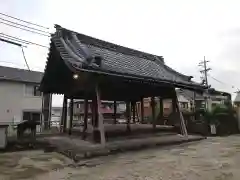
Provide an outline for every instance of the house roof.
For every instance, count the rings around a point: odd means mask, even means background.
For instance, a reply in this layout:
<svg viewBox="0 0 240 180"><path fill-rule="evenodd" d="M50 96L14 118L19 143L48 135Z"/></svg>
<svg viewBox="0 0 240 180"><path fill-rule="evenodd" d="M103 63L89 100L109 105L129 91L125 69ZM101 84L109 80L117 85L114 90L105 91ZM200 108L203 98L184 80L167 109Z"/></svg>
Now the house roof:
<svg viewBox="0 0 240 180"><path fill-rule="evenodd" d="M218 91L213 88L212 88L208 90L208 94L211 96L227 96L230 100L231 98L231 94L226 92L220 91ZM178 89L177 91L176 89L176 91L178 95L182 95L186 98L190 100L190 99L193 100L194 98L194 92L189 90ZM195 100L204 100L207 95L207 92L202 93L204 94L196 93L195 94ZM240 96L239 99L240 101Z"/></svg>
<svg viewBox="0 0 240 180"><path fill-rule="evenodd" d="M43 73L41 72L31 71L23 69L14 68L10 67L0 66L0 81L14 81L18 82L35 83L40 83L43 76Z"/></svg>
<svg viewBox="0 0 240 180"><path fill-rule="evenodd" d="M55 53L52 51L58 51L62 60L63 60L65 64L71 71L76 73L80 71L122 77L146 82L165 83L177 86L195 89L203 89L203 86L197 83L191 81L191 76L187 76L180 73L167 66L164 62L163 57L143 52L118 45L98 39L69 30L56 25L56 32L52 35L50 53L45 72L49 71L48 64L51 59L51 54ZM46 78L43 78L42 84L44 84Z"/></svg>
<svg viewBox="0 0 240 180"><path fill-rule="evenodd" d="M179 97L179 95L181 95L185 97L185 98L189 100L193 100L194 98L195 95L195 99L198 100L204 100L204 96L202 94L198 93L193 94L195 93L194 92L189 90L181 89L177 89L176 91Z"/></svg>
<svg viewBox="0 0 240 180"><path fill-rule="evenodd" d="M240 103L240 92L237 92L237 94L235 98L234 103Z"/></svg>
<svg viewBox="0 0 240 180"><path fill-rule="evenodd" d="M182 95L178 95L178 101L183 103L187 103L190 102L186 99L188 98L186 98Z"/></svg>

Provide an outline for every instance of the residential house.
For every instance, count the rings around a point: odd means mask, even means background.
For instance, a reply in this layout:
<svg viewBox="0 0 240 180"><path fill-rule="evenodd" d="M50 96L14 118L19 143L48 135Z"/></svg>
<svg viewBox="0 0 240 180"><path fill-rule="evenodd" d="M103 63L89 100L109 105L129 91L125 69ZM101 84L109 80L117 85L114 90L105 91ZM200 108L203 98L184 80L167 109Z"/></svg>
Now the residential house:
<svg viewBox="0 0 240 180"><path fill-rule="evenodd" d="M234 105L238 107L240 107L240 91L238 91L234 101Z"/></svg>
<svg viewBox="0 0 240 180"><path fill-rule="evenodd" d="M38 88L43 75L43 73L39 72L20 69L8 67L0 66L0 123L15 123L19 122L23 120L31 120L40 121L42 118L42 94Z"/></svg>
<svg viewBox="0 0 240 180"><path fill-rule="evenodd" d="M60 124L62 113L62 107L52 107L51 110L51 126L59 126Z"/></svg>
<svg viewBox="0 0 240 180"><path fill-rule="evenodd" d="M186 97L180 94L177 95L179 104L180 110L185 111L190 111L191 109L191 105L192 105L190 100Z"/></svg>
<svg viewBox="0 0 240 180"><path fill-rule="evenodd" d="M189 90L176 89L179 105L181 111L192 111L195 109L193 108L200 109L205 109L206 105L206 99L207 95L210 98L211 102L211 106L214 107L218 104L223 104L229 101L231 101L231 96L230 94L225 92L217 91L214 89L209 89L209 94L205 93L201 94L199 93L195 93ZM168 116L172 111L172 100L170 99L164 99L163 102L163 114L164 116ZM150 117L152 113L151 104L151 99L150 97L148 98L144 98L144 116L146 117ZM161 108L159 103L159 99L155 97L155 102L156 100L157 104L156 108ZM137 109L139 109L137 112L140 112L140 103L139 101L137 104ZM240 103L240 94L239 96L239 105ZM160 112L157 109L156 112ZM195 104L194 102L195 99Z"/></svg>
<svg viewBox="0 0 240 180"><path fill-rule="evenodd" d="M105 122L108 121L112 121L114 116L114 102L112 101L101 101L101 112L103 115ZM84 114L84 106L85 108L84 100L80 99L81 100L76 100L74 101L73 110L73 118L76 122L77 121L83 122ZM116 116L118 119L122 117L125 111L126 107L125 108L125 103L121 102L116 102L117 107ZM90 119L92 115L91 106L92 102L90 99L88 102L89 107L88 108L88 113L89 119Z"/></svg>
<svg viewBox="0 0 240 180"><path fill-rule="evenodd" d="M144 117L147 118L151 116L152 114L151 102L151 98L149 96L148 98L144 98L143 101L144 113ZM172 110L172 100L170 99L164 99L163 102L163 115L169 115ZM160 110L161 106L160 108L159 98L156 97L155 99L156 103L156 113L160 112ZM140 116L141 112L140 114L141 108L141 103L139 102L137 102L137 116Z"/></svg>
<svg viewBox="0 0 240 180"><path fill-rule="evenodd" d="M187 90L178 89L177 92L178 97L182 96L183 97L189 101L190 109L188 110L199 109L205 109L206 107L206 102L207 98L208 98L212 108L218 105L219 104L224 104L230 102L231 102L231 94L230 94L226 92L218 91L212 88L202 94L198 93L195 93L191 91ZM182 103L180 99L179 97L179 102Z"/></svg>

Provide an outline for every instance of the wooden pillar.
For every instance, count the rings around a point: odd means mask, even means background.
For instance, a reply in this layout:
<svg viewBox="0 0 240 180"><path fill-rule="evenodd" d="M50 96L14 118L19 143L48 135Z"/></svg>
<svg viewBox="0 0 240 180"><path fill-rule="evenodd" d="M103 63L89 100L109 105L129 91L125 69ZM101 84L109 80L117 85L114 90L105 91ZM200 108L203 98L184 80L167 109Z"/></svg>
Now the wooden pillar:
<svg viewBox="0 0 240 180"><path fill-rule="evenodd" d="M179 113L180 117L180 126L181 134L186 137L188 136L188 135L185 122L184 118L181 111L180 110L179 103L177 103L177 109Z"/></svg>
<svg viewBox="0 0 240 180"><path fill-rule="evenodd" d="M152 121L153 129L157 128L156 127L156 123L155 110L155 97L151 97L151 101L152 113Z"/></svg>
<svg viewBox="0 0 240 180"><path fill-rule="evenodd" d="M131 114L130 103L128 100L126 103L126 109L127 123L127 131L130 132L131 130L130 126Z"/></svg>
<svg viewBox="0 0 240 180"><path fill-rule="evenodd" d="M186 137L188 136L188 135L185 122L184 118L180 109L179 104L177 97L176 91L175 90L175 95L173 99L173 102L175 102L175 106L174 110L175 108L175 113L177 112L179 113L180 121L180 126L181 134Z"/></svg>
<svg viewBox="0 0 240 180"><path fill-rule="evenodd" d="M238 122L237 120L238 124L238 129L240 132L240 108L238 104L237 108L236 112L237 110L237 118Z"/></svg>
<svg viewBox="0 0 240 180"><path fill-rule="evenodd" d="M118 123L117 122L117 115L116 117L117 109L117 104L115 100L114 103L114 124Z"/></svg>
<svg viewBox="0 0 240 180"><path fill-rule="evenodd" d="M140 123L139 115L140 116L139 114L140 104L141 103L137 103L136 101L136 110L137 122Z"/></svg>
<svg viewBox="0 0 240 180"><path fill-rule="evenodd" d="M172 100L172 113L176 113L177 111L176 112L177 108L176 110L177 106L177 98L174 97Z"/></svg>
<svg viewBox="0 0 240 180"><path fill-rule="evenodd" d="M42 105L43 119L44 129L50 129L51 116L52 96L51 94L47 93L43 93L43 97L42 95L43 100Z"/></svg>
<svg viewBox="0 0 240 180"><path fill-rule="evenodd" d="M96 92L97 108L98 124L98 130L100 133L101 145L105 145L106 141L105 137L104 122L103 116L101 112L101 105L100 92L100 88L99 90L98 85L96 85Z"/></svg>
<svg viewBox="0 0 240 180"><path fill-rule="evenodd" d="M159 109L160 107L159 111L160 109L159 114L159 116L161 123L163 119L163 98L159 97Z"/></svg>
<svg viewBox="0 0 240 180"><path fill-rule="evenodd" d="M94 122L95 116L94 111L95 113L94 103L94 99L93 97L91 104L90 102L91 114L91 122L93 128L94 126Z"/></svg>
<svg viewBox="0 0 240 180"><path fill-rule="evenodd" d="M98 121L97 108L97 98L95 93L94 96L92 100L92 124L93 128L95 128L96 129L98 125Z"/></svg>
<svg viewBox="0 0 240 180"><path fill-rule="evenodd" d="M136 122L136 118L135 120L136 112L136 103L137 102L133 101L131 103L132 112L133 120L134 125Z"/></svg>
<svg viewBox="0 0 240 180"><path fill-rule="evenodd" d="M141 106L141 122L143 125L144 119L144 107L143 96L141 99L141 104L140 102Z"/></svg>
<svg viewBox="0 0 240 180"><path fill-rule="evenodd" d="M64 133L66 132L67 118L67 99L64 95L63 104L62 112L61 123L61 132L65 132Z"/></svg>
<svg viewBox="0 0 240 180"><path fill-rule="evenodd" d="M84 126L82 134L82 138L85 139L86 137L86 133L88 126L87 127L88 123L88 106L89 106L88 102L88 98L86 97L85 96L84 103Z"/></svg>
<svg viewBox="0 0 240 180"><path fill-rule="evenodd" d="M69 129L69 135L73 134L72 133L73 117L73 98L71 98L70 101L70 105L69 109L70 107L70 111L69 114L70 112L70 116Z"/></svg>

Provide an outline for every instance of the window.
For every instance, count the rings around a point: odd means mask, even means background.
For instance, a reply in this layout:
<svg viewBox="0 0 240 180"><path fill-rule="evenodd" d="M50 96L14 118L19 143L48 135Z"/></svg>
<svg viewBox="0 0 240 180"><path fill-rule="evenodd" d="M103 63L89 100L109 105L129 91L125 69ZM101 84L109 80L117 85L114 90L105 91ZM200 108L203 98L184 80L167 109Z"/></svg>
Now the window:
<svg viewBox="0 0 240 180"><path fill-rule="evenodd" d="M150 102L144 102L144 106L145 108L150 107Z"/></svg>
<svg viewBox="0 0 240 180"><path fill-rule="evenodd" d="M183 103L183 108L188 109L188 103Z"/></svg>
<svg viewBox="0 0 240 180"><path fill-rule="evenodd" d="M41 117L41 113L37 112L23 112L23 120L32 121L38 122L39 125L40 123Z"/></svg>
<svg viewBox="0 0 240 180"><path fill-rule="evenodd" d="M81 104L79 103L77 104L77 108L81 109L79 108L81 108Z"/></svg>
<svg viewBox="0 0 240 180"><path fill-rule="evenodd" d="M39 86L29 85L25 85L25 95L30 96L41 96L41 93L39 89Z"/></svg>
<svg viewBox="0 0 240 180"><path fill-rule="evenodd" d="M39 86L34 86L34 96L41 96L41 93L39 89Z"/></svg>

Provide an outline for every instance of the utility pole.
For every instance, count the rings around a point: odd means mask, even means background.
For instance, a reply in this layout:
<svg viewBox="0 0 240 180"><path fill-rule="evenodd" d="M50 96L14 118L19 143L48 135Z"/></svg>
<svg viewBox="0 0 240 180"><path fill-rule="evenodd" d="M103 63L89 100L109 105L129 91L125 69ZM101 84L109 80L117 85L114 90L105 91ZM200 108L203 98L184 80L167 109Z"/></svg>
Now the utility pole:
<svg viewBox="0 0 240 180"><path fill-rule="evenodd" d="M211 69L212 68L208 68L207 65L208 62L210 62L206 60L205 56L204 55L204 60L199 63L199 67L200 65L203 69L199 71L203 74L202 79L203 79L202 84L206 86L207 87L206 94L207 92L206 107L208 110L211 110L211 106L209 101L209 97L208 90L210 86L209 87L208 80L208 73Z"/></svg>
<svg viewBox="0 0 240 180"><path fill-rule="evenodd" d="M203 74L202 80L203 78L203 85L206 85L208 90L208 87L209 89L207 74L209 70L210 72L211 68L207 68L207 63L210 62L206 60L204 55L204 60L199 63L199 67L200 65L203 69L199 71Z"/></svg>

